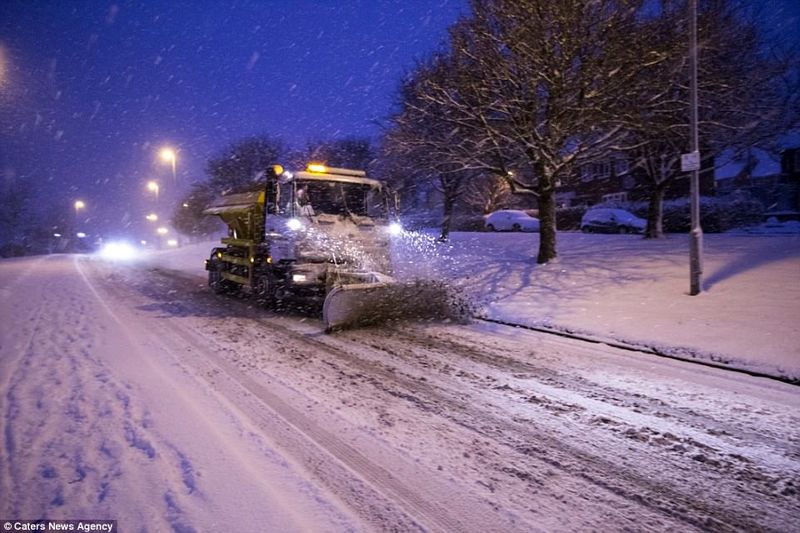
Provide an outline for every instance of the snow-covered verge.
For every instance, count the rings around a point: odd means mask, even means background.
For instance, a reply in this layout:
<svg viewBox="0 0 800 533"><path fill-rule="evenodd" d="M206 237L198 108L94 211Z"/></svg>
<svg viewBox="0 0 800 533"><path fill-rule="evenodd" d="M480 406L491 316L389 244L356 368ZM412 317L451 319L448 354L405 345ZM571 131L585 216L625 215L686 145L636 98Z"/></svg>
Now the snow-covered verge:
<svg viewBox="0 0 800 533"><path fill-rule="evenodd" d="M704 360L766 374L800 379L800 234L751 236L726 234L705 235L704 243L704 293L689 297L689 237L673 234L662 240L647 240L631 235L589 235L567 232L558 234L559 259L543 266L535 263L539 234L454 233L447 246L435 246L430 238L415 236L408 239L410 252L400 256L412 260L420 249L436 264L437 271L463 285L466 290L485 303L485 313L489 317L517 324L548 327L651 347L676 356ZM418 261L409 261L407 268L418 268Z"/></svg>

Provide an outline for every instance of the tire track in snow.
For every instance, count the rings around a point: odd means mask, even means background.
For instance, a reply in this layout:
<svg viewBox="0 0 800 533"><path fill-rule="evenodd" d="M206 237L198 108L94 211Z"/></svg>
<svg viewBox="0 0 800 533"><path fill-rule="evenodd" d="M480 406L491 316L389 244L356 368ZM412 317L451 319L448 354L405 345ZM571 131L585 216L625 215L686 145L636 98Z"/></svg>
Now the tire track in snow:
<svg viewBox="0 0 800 533"><path fill-rule="evenodd" d="M399 342L425 346L425 355L437 353L461 356L463 361L469 361L505 372L509 376L522 380L531 379L600 402L624 408L631 408L644 413L655 413L656 417L678 422L683 426L688 426L701 433L706 433L712 427L716 435L736 435L750 446L757 444L772 448L782 448L786 446L785 434L780 429L769 431L743 428L741 422L720 417L708 410L708 402L715 399L704 397L698 402L684 404L670 403L658 397L654 391L645 390L633 393L618 386L553 368L542 357L544 349L570 352L574 355L581 352L588 360L597 357L599 352L610 353L615 356L621 355L612 346L603 350L578 340L554 339L547 334L532 333L542 343L528 353L516 355L499 349L467 330L462 337L443 337L435 332L425 332L421 335L416 334L414 329L399 330L393 329L385 331L391 336L398 337ZM800 417L791 417L786 423L792 425L800 425ZM716 374L722 380L729 378L731 374L721 371ZM739 383L735 378L731 386L735 386ZM692 363L679 361L687 367ZM622 355L628 357L627 351Z"/></svg>
<svg viewBox="0 0 800 533"><path fill-rule="evenodd" d="M645 519L646 510L683 523L683 527L704 527L703 515L712 515L713 511L699 506L681 494L673 492L666 486L638 475L621 473L617 464L611 463L564 442L554 439L553 435L502 417L488 409L482 408L462 389L443 388L428 380L387 367L380 361L360 358L358 351L338 343L334 337L314 338L303 337L302 341L324 349L327 354L356 367L365 380L378 389L408 402L427 416L436 416L449 421L477 436L472 454L487 457L487 462L495 461L494 469L499 473L515 477L532 488L538 489L545 480L535 472L555 471L562 473L557 482L577 494L586 489L584 481L594 490L594 497L605 501L606 505L624 509L631 506L638 507L635 512L638 520ZM371 349L381 350L395 357L399 354L392 348L411 349L408 345L393 346L382 336L369 344ZM682 504L701 512L701 517L693 516L675 508ZM495 483L487 482L486 487L493 493ZM724 528L725 520L717 523ZM650 520L659 521L651 516Z"/></svg>
<svg viewBox="0 0 800 533"><path fill-rule="evenodd" d="M498 469L515 460L525 465L525 457L550 466L576 479L582 479L612 497L621 497L634 506L643 506L689 525L704 529L710 527L722 530L735 530L741 527L763 528L763 523L750 521L749 515L732 506L726 509L715 502L699 499L671 484L634 471L621 468L619 463L556 439L553 434L538 431L532 426L502 417L488 409L476 409L476 403L469 399L464 390L442 389L429 382L421 381L419 376L404 375L378 361L363 359L359 354L364 351L353 349L351 342L364 343L369 334L363 331L347 339L324 336L311 337L289 327L278 325L274 319L257 320L270 327L270 335L286 335L295 343L302 342L359 368L362 378L377 388L409 402L427 414L441 416L488 439L487 446L502 445L505 450ZM371 349L381 350L395 357L403 352L422 347L425 354L431 355L431 339L411 339L406 335L400 335L401 342L381 334L371 342L366 342ZM525 479L524 470L512 468L505 473ZM499 354L489 354L493 367L504 357ZM756 476L750 480L769 484L770 479ZM450 354L460 354L458 350L451 347Z"/></svg>
<svg viewBox="0 0 800 533"><path fill-rule="evenodd" d="M424 333L415 340L414 327L403 330L382 330L380 337L368 342L374 347L411 360L410 367L425 359L425 368L433 370L452 362L454 354L465 362L474 361L480 365L471 372L458 372L463 376L476 380L478 388L486 388L486 368L505 373L509 382L519 381L523 387L493 384L493 391L514 400L512 404L504 401L502 409L510 405L534 405L549 416L565 416L587 428L595 426L610 430L623 446L635 441L642 443L643 464L647 465L655 458L663 458L664 470L686 471L687 480L673 475L673 483L655 482L643 476L617 475L632 487L642 487L643 495L631 490L616 488L591 468L583 476L630 498L645 501L647 493L669 495L667 512L685 514L687 509L696 509L702 514L693 523L699 527L708 527L706 521L719 519L733 529L735 524L748 524L750 513L737 510L750 508L753 515L760 515L764 521L750 524L755 528L769 523L769 514L758 507L769 503L775 512L787 505L796 505L791 495L796 494L797 466L787 454L785 460L778 456L782 451L789 453L791 446L784 441L764 440L774 458L764 464L761 450L750 450L752 432L744 432L733 449L725 445L727 451L715 450L712 444L719 443L721 435L732 441L734 436L715 429L716 424L689 410L676 410L694 423L696 429L688 432L689 437L679 437L664 430L635 426L596 415L599 391L601 400L634 411L628 415L646 424L654 419L643 407L643 395L588 382L580 376L567 375L513 358L488 345L477 349L468 331L462 329L463 335L444 339ZM565 449L584 459L580 463L601 465L608 460L599 456L593 462L585 453L593 447L578 448L553 441L552 436L529 431L540 420L527 414L531 409L522 406L519 410L507 413L507 417L520 424L506 424L509 430L499 430L502 436L529 435L533 442L545 442L544 446L527 446L510 438L504 438L512 448L544 457L553 454L553 450ZM739 504L729 503L725 506L693 496L689 498L683 494L702 494L703 490L693 491L691 480L696 477L688 473L699 468L703 470L704 483L713 482L719 491L726 490ZM685 432L682 422L670 425L678 436ZM586 407L570 403L581 397L589 399ZM742 483L747 483L751 503L741 493ZM538 383L539 394L531 394L531 380ZM569 436L569 442L580 443L583 439L577 434ZM363 343L368 334L359 333L354 335ZM553 386L569 390L567 395L559 393ZM558 397L571 398L565 403L559 403ZM700 443L692 438L693 434L701 436ZM659 508L658 498L650 499ZM434 377L427 382L441 383ZM527 372L521 376L514 374L522 370ZM661 453L650 458L654 450ZM653 427L662 426L660 419Z"/></svg>
<svg viewBox="0 0 800 533"><path fill-rule="evenodd" d="M204 374L214 376L212 383L216 389L232 398L241 408L242 403L233 389L240 388L260 401L256 409L248 409L248 415L289 453L293 455L321 481L327 485L365 520L384 530L397 531L426 530L449 532L475 530L476 524L486 523L477 530L491 531L496 524L496 517L487 522L480 514L465 511L469 519L437 503L446 491L442 486L432 492L426 483L414 483L415 479L425 478L420 471L412 475L401 475L416 468L385 448L382 462L371 454L366 454L337 436L332 428L326 428L293 406L304 402L303 398L273 381L267 386L253 379L230 363L215 356L208 351L208 345L184 330L175 329L171 332L184 340L183 349L190 348L195 357L203 358L202 363L195 360L192 364ZM266 408L273 412L278 418L269 417L257 411ZM474 501L476 508L484 507L484 502ZM514 531L510 522L502 530ZM285 401L286 397L294 397L292 403ZM286 432L285 423L294 429ZM229 379L224 385L223 376ZM529 526L526 531L536 530Z"/></svg>

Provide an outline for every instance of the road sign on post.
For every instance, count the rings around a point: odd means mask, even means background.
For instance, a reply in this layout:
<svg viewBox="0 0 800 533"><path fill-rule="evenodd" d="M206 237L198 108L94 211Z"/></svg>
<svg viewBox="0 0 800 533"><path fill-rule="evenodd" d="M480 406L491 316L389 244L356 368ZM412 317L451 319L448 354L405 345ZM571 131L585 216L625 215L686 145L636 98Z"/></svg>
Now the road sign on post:
<svg viewBox="0 0 800 533"><path fill-rule="evenodd" d="M698 151L695 151L687 153L681 155L681 172L691 172L700 170L700 155Z"/></svg>

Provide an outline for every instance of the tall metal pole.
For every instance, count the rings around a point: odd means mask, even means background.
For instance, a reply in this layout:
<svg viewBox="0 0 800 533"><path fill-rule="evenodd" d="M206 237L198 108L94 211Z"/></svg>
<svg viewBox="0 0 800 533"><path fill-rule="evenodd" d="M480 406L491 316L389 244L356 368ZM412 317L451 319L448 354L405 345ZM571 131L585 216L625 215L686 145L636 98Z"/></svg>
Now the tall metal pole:
<svg viewBox="0 0 800 533"><path fill-rule="evenodd" d="M697 49L697 0L690 0L690 45L691 95L691 149L696 158L697 163L692 171L691 178L691 219L690 242L690 295L698 295L702 290L702 248L703 234L700 222L699 151L698 118Z"/></svg>

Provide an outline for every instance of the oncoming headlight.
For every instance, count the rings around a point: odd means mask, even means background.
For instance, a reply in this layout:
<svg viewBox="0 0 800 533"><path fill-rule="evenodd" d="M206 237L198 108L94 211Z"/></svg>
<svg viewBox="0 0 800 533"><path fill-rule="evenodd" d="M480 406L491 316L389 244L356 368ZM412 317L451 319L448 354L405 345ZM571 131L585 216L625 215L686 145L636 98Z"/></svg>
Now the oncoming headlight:
<svg viewBox="0 0 800 533"><path fill-rule="evenodd" d="M292 230L297 230L302 229L303 225L301 221L295 218L292 218L287 221L287 227Z"/></svg>
<svg viewBox="0 0 800 533"><path fill-rule="evenodd" d="M101 257L108 260L130 260L136 257L137 253L134 247L126 242L110 242L104 245L100 253Z"/></svg>

